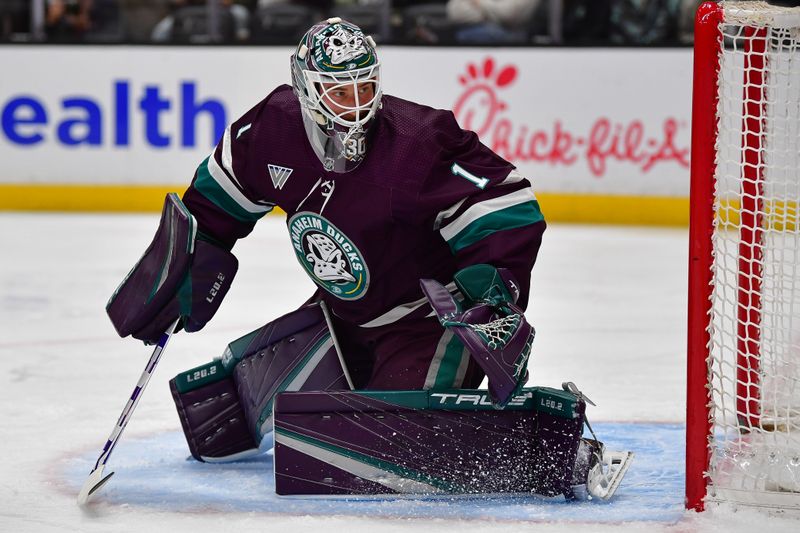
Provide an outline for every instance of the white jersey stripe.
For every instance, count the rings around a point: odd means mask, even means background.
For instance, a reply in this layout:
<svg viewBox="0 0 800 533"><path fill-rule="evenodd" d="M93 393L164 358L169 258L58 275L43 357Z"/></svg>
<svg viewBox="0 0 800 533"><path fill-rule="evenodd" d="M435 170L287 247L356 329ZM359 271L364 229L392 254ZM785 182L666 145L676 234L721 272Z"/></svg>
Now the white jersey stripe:
<svg viewBox="0 0 800 533"><path fill-rule="evenodd" d="M459 388L463 387L466 374L470 360L470 353L465 346L462 351L460 363L458 367L454 381L452 385L453 388Z"/></svg>
<svg viewBox="0 0 800 533"><path fill-rule="evenodd" d="M231 131L229 125L225 130L222 141L222 163L223 167L227 172L230 177L239 189L242 188L237 178L233 169L231 142Z"/></svg>
<svg viewBox="0 0 800 533"><path fill-rule="evenodd" d="M427 297L424 297L418 300L399 305L380 316L366 323L360 325L360 327L371 328L390 324L397 321L428 303ZM451 293L456 290L456 286L454 282L450 282L446 287ZM432 316L430 314L426 316Z"/></svg>
<svg viewBox="0 0 800 533"><path fill-rule="evenodd" d="M468 198L463 198L448 208L438 213L434 223L434 230L439 230L443 220L453 215L462 205ZM516 169L513 169L499 185L500 186L507 185L519 182L525 179Z"/></svg>
<svg viewBox="0 0 800 533"><path fill-rule="evenodd" d="M459 201L450 207L440 212L437 216L434 223L434 231L439 230L441 226L442 221L447 218L453 215L462 205L468 198L464 198Z"/></svg>
<svg viewBox="0 0 800 533"><path fill-rule="evenodd" d="M454 335L453 331L450 329L445 329L445 330L437 345L435 352L427 373L423 389L428 390L433 388L436 383L436 379L440 370L442 361L446 352L447 347Z"/></svg>
<svg viewBox="0 0 800 533"><path fill-rule="evenodd" d="M250 213L256 214L269 212L273 209L274 205L261 205L254 203L247 198L231 180L223 169L217 162L213 153L208 159L207 168L211 176L229 197L235 201L241 208Z"/></svg>
<svg viewBox="0 0 800 533"><path fill-rule="evenodd" d="M530 186L526 188L512 192L506 195L481 202L471 206L458 217L440 230L442 236L447 242L472 223L484 216L500 210L524 203L537 200Z"/></svg>
<svg viewBox="0 0 800 533"><path fill-rule="evenodd" d="M514 183L521 181L525 178L514 168L508 175L499 185L506 185Z"/></svg>

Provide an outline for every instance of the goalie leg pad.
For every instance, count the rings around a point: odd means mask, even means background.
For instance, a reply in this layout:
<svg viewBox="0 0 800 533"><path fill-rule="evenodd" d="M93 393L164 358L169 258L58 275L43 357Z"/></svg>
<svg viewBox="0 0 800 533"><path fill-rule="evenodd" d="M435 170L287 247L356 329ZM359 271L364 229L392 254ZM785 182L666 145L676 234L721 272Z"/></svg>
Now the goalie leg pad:
<svg viewBox="0 0 800 533"><path fill-rule="evenodd" d="M170 388L191 454L196 460L204 462L229 461L244 458L258 453L258 446L248 427L245 415L240 403L232 376L218 360L214 362L183 372L170 381Z"/></svg>
<svg viewBox="0 0 800 533"><path fill-rule="evenodd" d="M169 383L192 456L206 462L238 459L256 453L264 436L272 431L272 409L275 394L285 390L348 390L352 388L349 377L341 361L335 337L330 329L323 304L312 304L284 316L230 343L221 359L179 374Z"/></svg>
<svg viewBox="0 0 800 533"><path fill-rule="evenodd" d="M272 432L274 396L283 391L318 390L352 390L352 384L343 362L334 333L330 327L324 304L315 303L288 314L231 343L225 353L222 361L231 371L251 430L258 443L268 433Z"/></svg>
<svg viewBox="0 0 800 533"><path fill-rule="evenodd" d="M472 390L315 392L284 393L277 396L275 416L275 455L276 492L281 495L342 494L425 494L534 493L549 497L570 495L577 449L583 426L585 403L568 392L546 388L525 389L502 409L494 408L485 392Z"/></svg>

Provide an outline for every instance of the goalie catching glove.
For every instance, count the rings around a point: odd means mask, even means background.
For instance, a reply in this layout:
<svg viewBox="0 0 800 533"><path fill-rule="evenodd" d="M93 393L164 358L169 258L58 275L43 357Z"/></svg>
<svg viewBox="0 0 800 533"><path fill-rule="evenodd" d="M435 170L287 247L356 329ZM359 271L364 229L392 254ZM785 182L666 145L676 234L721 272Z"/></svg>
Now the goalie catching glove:
<svg viewBox="0 0 800 533"><path fill-rule="evenodd" d="M178 329L182 328L189 332L198 331L213 317L228 290L238 268L238 262L231 252L197 236L196 220L175 193L169 193L165 200L158 229L151 244L111 297L105 309L120 337L132 336L149 344L155 344L160 336L171 323L180 317Z"/></svg>
<svg viewBox="0 0 800 533"><path fill-rule="evenodd" d="M513 398L528 379L527 365L535 333L534 328L526 321L523 311L515 305L519 293L510 271L479 263L456 272L454 279L455 283L466 299L461 303L457 302L446 288L436 280L426 279L420 280L421 287L443 326L452 330L459 338L488 378L490 399L495 406L503 407Z"/></svg>

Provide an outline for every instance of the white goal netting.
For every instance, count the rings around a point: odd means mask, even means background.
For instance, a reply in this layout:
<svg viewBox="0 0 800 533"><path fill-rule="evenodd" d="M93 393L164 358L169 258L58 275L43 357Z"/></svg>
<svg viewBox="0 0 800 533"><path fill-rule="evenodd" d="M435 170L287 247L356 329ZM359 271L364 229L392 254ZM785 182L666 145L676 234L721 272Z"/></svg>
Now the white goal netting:
<svg viewBox="0 0 800 533"><path fill-rule="evenodd" d="M710 318L709 379L712 400L708 496L712 500L800 509L800 48L800 8L777 8L762 2L726 2L720 31L723 44L720 57L717 153L714 206L712 309Z"/></svg>

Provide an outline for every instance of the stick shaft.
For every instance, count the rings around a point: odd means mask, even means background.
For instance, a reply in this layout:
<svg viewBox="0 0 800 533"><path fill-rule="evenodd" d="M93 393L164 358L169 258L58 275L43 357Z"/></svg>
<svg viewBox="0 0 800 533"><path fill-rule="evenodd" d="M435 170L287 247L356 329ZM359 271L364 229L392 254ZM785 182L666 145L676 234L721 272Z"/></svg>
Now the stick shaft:
<svg viewBox="0 0 800 533"><path fill-rule="evenodd" d="M105 444L87 480L87 484L93 479L95 472L105 466L116 445L119 441L124 430L131 418L133 412L137 406L146 387L177 325L177 319L161 336L127 403L121 413L115 426ZM81 494L93 492L85 487Z"/></svg>

